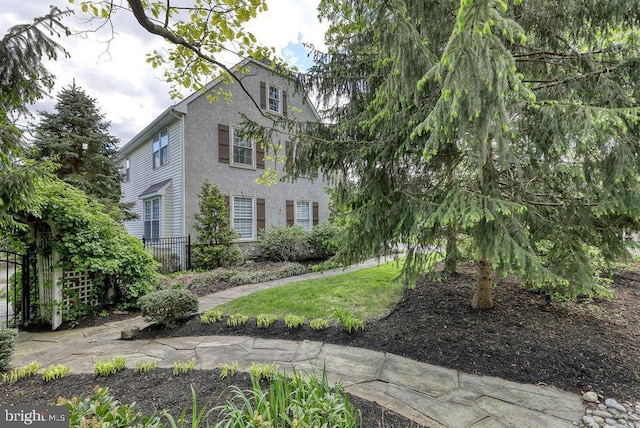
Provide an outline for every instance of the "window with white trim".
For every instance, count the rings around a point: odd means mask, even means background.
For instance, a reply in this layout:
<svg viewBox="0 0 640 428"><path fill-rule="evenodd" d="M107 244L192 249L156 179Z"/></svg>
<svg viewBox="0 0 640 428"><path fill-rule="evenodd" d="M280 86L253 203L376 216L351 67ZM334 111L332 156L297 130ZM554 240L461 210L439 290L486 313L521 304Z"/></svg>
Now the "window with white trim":
<svg viewBox="0 0 640 428"><path fill-rule="evenodd" d="M252 239L255 237L254 226L255 222L254 207L254 199L251 197L233 197L232 210L232 219L233 227L238 234L240 239Z"/></svg>
<svg viewBox="0 0 640 428"><path fill-rule="evenodd" d="M129 182L130 180L130 160L131 159L127 158L124 163L125 164L121 166L122 170L121 170L123 177L123 181L125 182Z"/></svg>
<svg viewBox="0 0 640 428"><path fill-rule="evenodd" d="M306 230L310 232L312 224L311 213L311 201L296 201L295 208L295 224L300 225Z"/></svg>
<svg viewBox="0 0 640 428"><path fill-rule="evenodd" d="M254 143L245 136L241 136L241 130L237 128L232 128L233 154L233 164L245 165L250 166L254 166Z"/></svg>
<svg viewBox="0 0 640 428"><path fill-rule="evenodd" d="M156 198L150 199L144 201L144 239L160 239L160 197Z"/></svg>
<svg viewBox="0 0 640 428"><path fill-rule="evenodd" d="M277 113L282 113L282 92L279 87L268 85L268 94L267 107L269 111Z"/></svg>
<svg viewBox="0 0 640 428"><path fill-rule="evenodd" d="M168 163L168 132L166 128L154 136L152 145L153 149L153 169L157 168L167 163Z"/></svg>

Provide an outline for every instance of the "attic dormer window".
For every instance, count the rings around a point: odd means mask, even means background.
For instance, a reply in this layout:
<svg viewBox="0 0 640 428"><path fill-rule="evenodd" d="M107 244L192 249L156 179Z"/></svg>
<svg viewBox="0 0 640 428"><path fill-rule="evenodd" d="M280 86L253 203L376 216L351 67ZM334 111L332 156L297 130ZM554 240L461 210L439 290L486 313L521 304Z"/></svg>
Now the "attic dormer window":
<svg viewBox="0 0 640 428"><path fill-rule="evenodd" d="M272 85L262 81L260 84L260 107L268 112L287 115L288 106L287 91L278 86Z"/></svg>
<svg viewBox="0 0 640 428"><path fill-rule="evenodd" d="M281 113L281 92L280 88L273 86L269 85L268 100L268 110L277 113Z"/></svg>

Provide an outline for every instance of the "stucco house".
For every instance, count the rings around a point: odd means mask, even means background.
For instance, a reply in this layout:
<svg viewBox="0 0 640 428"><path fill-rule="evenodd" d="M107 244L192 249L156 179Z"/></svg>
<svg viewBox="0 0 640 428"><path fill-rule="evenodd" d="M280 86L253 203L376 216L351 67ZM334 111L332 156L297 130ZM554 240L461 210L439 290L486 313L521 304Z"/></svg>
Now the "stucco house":
<svg viewBox="0 0 640 428"><path fill-rule="evenodd" d="M140 219L125 222L125 227L134 236L149 239L191 236L196 237L194 216L199 210L199 194L205 180L215 184L228 199L231 212L231 223L239 234L238 243L251 243L257 241L259 231L272 225L299 224L308 229L328 218L328 196L325 191L326 183L319 177L301 178L294 182L279 182L268 187L255 181L265 173L265 157L261 144L242 137L239 131L244 116L265 125L271 123L264 115L283 115L301 121L318 121L319 117L314 107L299 91L295 91L292 81L275 73L265 64L248 58L235 67L245 69L240 75L243 85L252 96L247 95L236 81L229 83L219 80L210 82L204 92L196 92L167 109L120 149L119 159L125 178L122 188L122 202L134 202L134 211ZM233 95L229 101L223 98L211 103L209 95L215 94L221 89ZM286 151L287 135L282 135L279 142ZM283 166L281 161L277 166L278 174L282 174ZM273 161L267 161L268 166L274 167Z"/></svg>

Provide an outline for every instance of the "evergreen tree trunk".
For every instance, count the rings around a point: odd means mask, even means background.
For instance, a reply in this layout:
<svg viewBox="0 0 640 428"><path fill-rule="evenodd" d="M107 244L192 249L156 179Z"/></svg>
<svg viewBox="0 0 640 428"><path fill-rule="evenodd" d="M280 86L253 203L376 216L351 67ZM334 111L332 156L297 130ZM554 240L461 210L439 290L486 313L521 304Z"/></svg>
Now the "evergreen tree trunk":
<svg viewBox="0 0 640 428"><path fill-rule="evenodd" d="M444 263L444 268L445 274L449 275L457 273L458 257L459 254L457 244L457 235L455 227L451 226L447 231L446 235L447 235L446 251Z"/></svg>
<svg viewBox="0 0 640 428"><path fill-rule="evenodd" d="M475 309L489 309L493 307L493 295L492 291L493 283L493 273L492 262L490 258L480 257L478 265L478 278L471 305Z"/></svg>

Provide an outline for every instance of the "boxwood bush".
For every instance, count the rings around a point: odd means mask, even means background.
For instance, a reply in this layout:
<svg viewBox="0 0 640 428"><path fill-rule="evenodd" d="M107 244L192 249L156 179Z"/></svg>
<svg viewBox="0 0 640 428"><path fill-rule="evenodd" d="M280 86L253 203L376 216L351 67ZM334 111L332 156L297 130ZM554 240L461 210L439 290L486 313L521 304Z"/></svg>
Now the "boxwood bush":
<svg viewBox="0 0 640 428"><path fill-rule="evenodd" d="M199 303L197 296L188 290L181 288L161 290L152 292L140 298L139 303L142 315L144 320L156 323L165 326L172 327L181 321L188 319L197 312Z"/></svg>

